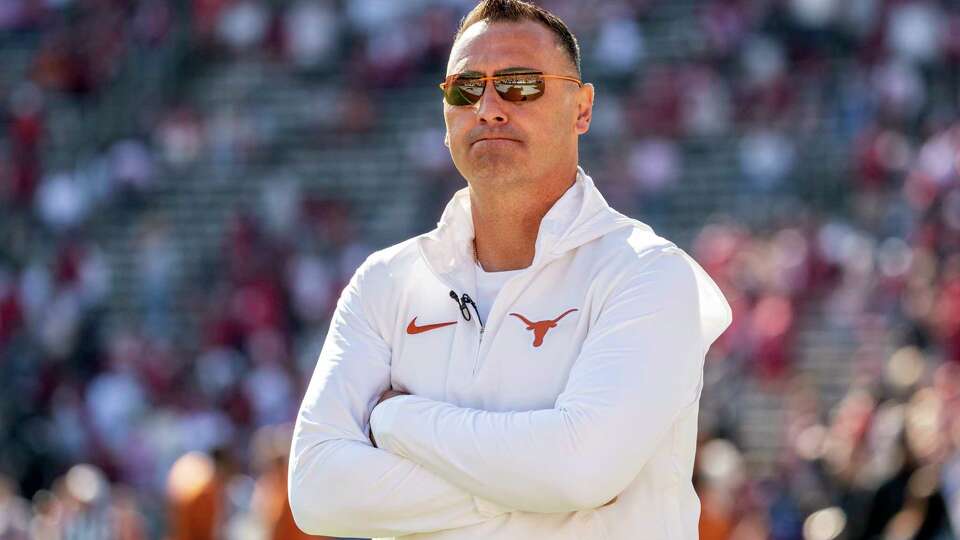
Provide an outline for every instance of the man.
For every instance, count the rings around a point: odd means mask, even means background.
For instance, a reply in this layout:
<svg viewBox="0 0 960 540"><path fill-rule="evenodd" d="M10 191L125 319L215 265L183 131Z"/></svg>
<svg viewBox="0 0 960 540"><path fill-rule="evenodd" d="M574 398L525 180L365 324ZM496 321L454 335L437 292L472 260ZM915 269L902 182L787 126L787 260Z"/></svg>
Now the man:
<svg viewBox="0 0 960 540"><path fill-rule="evenodd" d="M466 16L454 41L443 86L447 146L468 187L454 194L434 230L372 254L360 267L342 293L296 423L290 464L289 495L296 523L314 534L429 539L696 539L699 503L691 482L704 356L709 346L731 322L730 308L715 284L688 255L641 223L612 210L578 163L578 137L589 130L594 87L580 82L578 43L557 16L519 0L485 0Z"/></svg>

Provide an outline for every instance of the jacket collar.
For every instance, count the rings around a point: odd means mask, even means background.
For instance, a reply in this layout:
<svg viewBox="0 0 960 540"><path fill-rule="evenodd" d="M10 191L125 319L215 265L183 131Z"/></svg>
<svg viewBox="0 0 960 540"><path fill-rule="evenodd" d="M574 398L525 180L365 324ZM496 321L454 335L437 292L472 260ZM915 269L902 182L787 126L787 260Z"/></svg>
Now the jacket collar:
<svg viewBox="0 0 960 540"><path fill-rule="evenodd" d="M551 207L541 221L535 246L535 256L530 268L538 267L585 243L622 227L638 226L651 231L650 227L611 208L596 187L593 179L578 165L575 182ZM472 247L474 232L468 186L455 193L446 206L435 229L418 237L418 244L427 265L442 279L460 287L473 281L474 257Z"/></svg>

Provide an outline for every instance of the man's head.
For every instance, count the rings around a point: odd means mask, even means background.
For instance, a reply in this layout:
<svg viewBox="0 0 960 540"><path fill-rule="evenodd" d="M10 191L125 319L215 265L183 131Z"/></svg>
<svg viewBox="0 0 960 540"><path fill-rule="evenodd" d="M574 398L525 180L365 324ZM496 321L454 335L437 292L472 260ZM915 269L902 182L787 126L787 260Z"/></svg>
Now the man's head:
<svg viewBox="0 0 960 540"><path fill-rule="evenodd" d="M501 98L488 80L482 95L475 104L456 106L444 102L444 117L447 131L445 140L457 169L472 184L480 182L506 188L567 174L575 170L578 159L577 137L588 131L592 113L593 85L580 85L565 79L546 78L542 96L532 101L508 101ZM483 0L462 20L456 35L447 67L447 76L464 73L470 76L491 76L512 68L524 68L546 74L580 78L580 54L576 39L559 18L537 6L521 0Z"/></svg>

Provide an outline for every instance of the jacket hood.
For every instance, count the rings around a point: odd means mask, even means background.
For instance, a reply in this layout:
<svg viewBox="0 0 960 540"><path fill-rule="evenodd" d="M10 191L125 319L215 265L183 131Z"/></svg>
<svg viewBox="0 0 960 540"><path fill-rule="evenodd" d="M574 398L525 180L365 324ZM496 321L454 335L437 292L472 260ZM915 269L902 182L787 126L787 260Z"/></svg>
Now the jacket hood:
<svg viewBox="0 0 960 540"><path fill-rule="evenodd" d="M535 246L535 255L531 267L538 266L561 255L570 250L619 228L640 226L651 231L650 227L626 216L611 208L596 187L591 177L578 166L575 181L547 212L541 221ZM474 233L469 186L457 191L447 204L435 229L419 237L420 248L427 262L438 275L450 274L462 266L472 271L474 260L472 245Z"/></svg>

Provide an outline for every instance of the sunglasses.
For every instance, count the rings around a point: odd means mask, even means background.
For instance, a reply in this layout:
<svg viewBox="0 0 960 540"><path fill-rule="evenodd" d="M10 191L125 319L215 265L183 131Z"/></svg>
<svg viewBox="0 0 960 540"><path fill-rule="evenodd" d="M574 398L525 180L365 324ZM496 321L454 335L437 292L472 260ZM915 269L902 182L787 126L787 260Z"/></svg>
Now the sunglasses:
<svg viewBox="0 0 960 540"><path fill-rule="evenodd" d="M463 106L477 103L483 94L488 80L492 81L497 94L506 101L513 102L533 101L543 96L545 89L545 79L552 78L576 82L581 88L583 84L578 78L559 75L548 75L537 72L525 72L523 73L512 73L481 77L458 74L450 75L439 86L443 93L446 103L453 106Z"/></svg>

